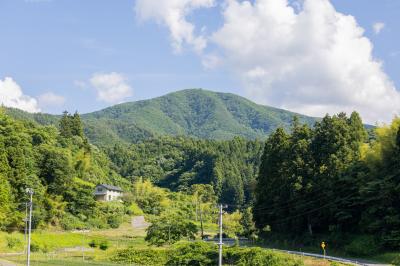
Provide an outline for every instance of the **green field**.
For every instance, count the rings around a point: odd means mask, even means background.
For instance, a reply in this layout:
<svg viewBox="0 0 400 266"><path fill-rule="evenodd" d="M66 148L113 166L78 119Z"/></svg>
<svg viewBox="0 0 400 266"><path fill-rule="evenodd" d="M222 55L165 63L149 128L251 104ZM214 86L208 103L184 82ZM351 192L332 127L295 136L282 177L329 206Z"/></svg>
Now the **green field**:
<svg viewBox="0 0 400 266"><path fill-rule="evenodd" d="M118 250L123 250L129 248L140 250L148 250L150 246L144 241L145 229L133 229L129 223L126 223L117 229L99 230L94 230L84 233L53 231L34 232L32 235L32 242L40 249L31 253L31 265L67 265L71 266L78 265L121 265L110 261L110 258L115 255ZM14 233L10 234L3 232L0 235L0 258L20 265L25 265L24 244L24 235L20 233ZM332 264L328 261L318 260L307 258L301 258L306 266L312 266L316 265L320 266L337 265L342 264ZM97 247L92 248L88 245L94 240L108 242L108 247L105 251ZM206 232L215 233L216 226L206 225ZM169 247L151 247L151 249L160 250L164 250ZM298 256L282 254L278 256L288 256L298 260ZM17 243L12 247L9 246L10 242Z"/></svg>

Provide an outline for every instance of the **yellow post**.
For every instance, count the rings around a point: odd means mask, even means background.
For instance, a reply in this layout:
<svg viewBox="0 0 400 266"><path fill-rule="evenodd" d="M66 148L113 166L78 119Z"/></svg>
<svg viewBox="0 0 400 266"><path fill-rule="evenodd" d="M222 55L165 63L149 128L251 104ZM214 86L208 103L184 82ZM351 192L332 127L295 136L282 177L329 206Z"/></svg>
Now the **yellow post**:
<svg viewBox="0 0 400 266"><path fill-rule="evenodd" d="M326 255L326 250L325 249L326 245L325 242L322 242L321 245L322 250L323 248L323 252L324 260Z"/></svg>

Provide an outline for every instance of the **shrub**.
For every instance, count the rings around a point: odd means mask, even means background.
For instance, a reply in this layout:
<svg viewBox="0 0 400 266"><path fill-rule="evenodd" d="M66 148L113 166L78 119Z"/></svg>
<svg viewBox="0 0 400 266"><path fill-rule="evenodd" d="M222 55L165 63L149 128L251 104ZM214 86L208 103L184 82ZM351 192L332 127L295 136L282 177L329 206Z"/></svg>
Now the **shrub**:
<svg viewBox="0 0 400 266"><path fill-rule="evenodd" d="M180 240L184 237L188 239L194 239L196 234L198 230L196 225L192 222L183 218L183 217L177 214L167 214L169 215L164 215L154 220L147 230L147 234L145 240L154 245L161 246L167 243L170 244L174 243Z"/></svg>
<svg viewBox="0 0 400 266"><path fill-rule="evenodd" d="M32 242L30 246L31 253L32 252L36 252L40 251L40 247L39 244L38 244L34 242Z"/></svg>
<svg viewBox="0 0 400 266"><path fill-rule="evenodd" d="M11 249L13 249L13 248L21 246L22 242L21 240L15 237L11 236L7 236L6 239L7 243L7 247Z"/></svg>
<svg viewBox="0 0 400 266"><path fill-rule="evenodd" d="M166 264L167 266L194 265L211 266L216 264L218 257L218 253L215 245L203 242L195 242L189 243L183 242L185 243L178 243L174 245L172 251L169 252L169 259Z"/></svg>
<svg viewBox="0 0 400 266"><path fill-rule="evenodd" d="M355 256L364 256L376 254L380 249L381 248L373 236L365 235L361 236L359 236L354 239L351 243L345 246L345 252L349 254Z"/></svg>
<svg viewBox="0 0 400 266"><path fill-rule="evenodd" d="M92 217L88 219L87 224L92 228L106 229L110 227L109 226L105 220L99 217Z"/></svg>
<svg viewBox="0 0 400 266"><path fill-rule="evenodd" d="M107 250L109 246L109 242L105 240L103 241L99 244L99 248L102 250Z"/></svg>
<svg viewBox="0 0 400 266"><path fill-rule="evenodd" d="M78 218L68 213L66 213L61 220L60 223L63 229L68 230L79 229L83 229L86 227L84 223Z"/></svg>
<svg viewBox="0 0 400 266"><path fill-rule="evenodd" d="M133 215L137 216L142 215L144 214L143 210L134 202L133 203L132 202L128 208L127 206L127 214L129 215Z"/></svg>
<svg viewBox="0 0 400 266"><path fill-rule="evenodd" d="M94 239L90 241L88 245L93 248L97 248L98 247L102 250L107 250L109 247L109 242L105 239Z"/></svg>
<svg viewBox="0 0 400 266"><path fill-rule="evenodd" d="M97 240L91 240L88 245L93 248L96 248L99 244Z"/></svg>
<svg viewBox="0 0 400 266"><path fill-rule="evenodd" d="M120 216L116 215L114 216L109 216L107 219L107 224L112 228L118 228L123 221L123 218Z"/></svg>
<svg viewBox="0 0 400 266"><path fill-rule="evenodd" d="M149 266L158 266L165 265L167 258L167 253L165 250L147 249L141 249L130 248L117 251L115 255L111 257L111 261L117 262L123 264L135 264Z"/></svg>
<svg viewBox="0 0 400 266"><path fill-rule="evenodd" d="M273 251L260 248L248 248L230 247L224 249L223 260L226 265L246 266L250 265L255 266L279 266L283 265L288 266L300 266L304 264L300 259L296 259L289 255L285 254L281 254ZM207 266L216 265L218 258L217 246L215 245L203 242L180 242L172 246L172 250L168 254L169 259L166 264L168 266L192 265Z"/></svg>
<svg viewBox="0 0 400 266"><path fill-rule="evenodd" d="M233 247L225 249L224 255L224 260L226 263L241 266L245 266L249 265L256 266L278 266L282 265L291 266L298 266L303 265L302 261L294 258L285 254L281 254L273 251L260 248L244 248Z"/></svg>

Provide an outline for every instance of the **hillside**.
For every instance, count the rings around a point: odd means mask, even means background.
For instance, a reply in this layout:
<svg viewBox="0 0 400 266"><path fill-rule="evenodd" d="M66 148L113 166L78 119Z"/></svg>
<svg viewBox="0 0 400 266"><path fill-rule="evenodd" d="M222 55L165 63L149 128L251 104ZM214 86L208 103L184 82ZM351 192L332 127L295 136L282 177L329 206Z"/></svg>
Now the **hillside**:
<svg viewBox="0 0 400 266"><path fill-rule="evenodd" d="M256 104L242 97L228 93L221 93L198 89L190 89L172 93L153 99L120 104L95 112L82 115L86 134L92 143L103 144L119 141L133 143L153 136L164 135L176 136L180 135L205 139L215 139L219 140L230 139L237 135L249 139L264 138L279 126L288 128L294 116L298 116L301 122L311 125L315 122L314 118L271 107ZM33 119L42 124L55 123L57 117L41 114L29 114L13 110L12 115L19 118L28 118Z"/></svg>

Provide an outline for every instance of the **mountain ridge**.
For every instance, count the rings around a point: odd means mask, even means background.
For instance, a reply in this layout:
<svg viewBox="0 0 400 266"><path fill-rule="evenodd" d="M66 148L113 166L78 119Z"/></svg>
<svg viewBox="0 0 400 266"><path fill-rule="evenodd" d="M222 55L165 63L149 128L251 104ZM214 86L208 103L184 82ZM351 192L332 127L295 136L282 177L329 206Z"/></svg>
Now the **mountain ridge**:
<svg viewBox="0 0 400 266"><path fill-rule="evenodd" d="M81 115L85 128L85 132L92 143L99 144L120 142L131 143L161 135L180 136L208 139L224 140L239 136L249 139L262 139L278 127L289 128L294 116L298 117L300 122L312 125L318 119L277 108L257 104L243 97L230 93L215 92L202 89L186 89L150 99L118 104L101 110ZM31 114L13 109L9 109L14 117L33 120L41 124L56 124L60 116L45 114Z"/></svg>

